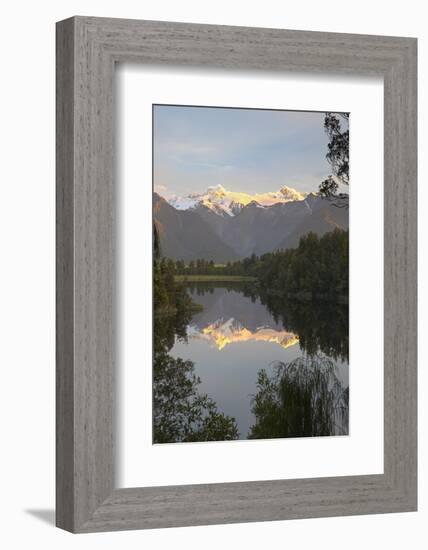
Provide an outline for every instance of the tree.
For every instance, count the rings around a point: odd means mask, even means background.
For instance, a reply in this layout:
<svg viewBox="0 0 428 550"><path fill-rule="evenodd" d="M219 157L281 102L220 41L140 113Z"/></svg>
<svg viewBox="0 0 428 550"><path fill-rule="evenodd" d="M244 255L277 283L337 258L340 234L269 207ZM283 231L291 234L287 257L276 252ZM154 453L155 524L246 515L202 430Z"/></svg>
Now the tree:
<svg viewBox="0 0 428 550"><path fill-rule="evenodd" d="M162 257L157 227L153 223L153 293L154 311L155 315L174 314L183 314L195 307L184 285L175 282L175 275L177 271L177 265L184 270L184 261L176 262L169 258Z"/></svg>
<svg viewBox="0 0 428 550"><path fill-rule="evenodd" d="M235 419L220 412L215 402L205 394L200 394L197 389L201 381L195 374L193 362L179 358L175 359L163 351L159 351L155 355L153 374L153 443L168 443L198 441L221 441L237 439L239 435Z"/></svg>
<svg viewBox="0 0 428 550"><path fill-rule="evenodd" d="M334 364L328 359L322 356L300 357L289 363L278 363L273 374L270 378L264 369L259 371L257 386L258 390L252 401L252 411L256 418L255 424L250 428L249 439L315 436L346 435L348 431L348 388L344 388L337 376Z"/></svg>
<svg viewBox="0 0 428 550"><path fill-rule="evenodd" d="M325 198L332 200L334 206L341 207L348 207L348 195L344 193L337 193L340 183L349 186L349 113L344 113L336 114L327 112L324 121L324 128L329 138L327 159L332 168L333 174L328 176L319 186L320 194ZM342 129L342 122L344 122L344 126Z"/></svg>
<svg viewBox="0 0 428 550"><path fill-rule="evenodd" d="M158 230L155 223L153 223L153 252L154 258L155 260L159 260L161 256L160 241Z"/></svg>
<svg viewBox="0 0 428 550"><path fill-rule="evenodd" d="M156 225L153 223L153 290L154 306L155 310L159 310L168 306L168 296L166 287L164 283L161 267L160 256L161 255L158 231Z"/></svg>

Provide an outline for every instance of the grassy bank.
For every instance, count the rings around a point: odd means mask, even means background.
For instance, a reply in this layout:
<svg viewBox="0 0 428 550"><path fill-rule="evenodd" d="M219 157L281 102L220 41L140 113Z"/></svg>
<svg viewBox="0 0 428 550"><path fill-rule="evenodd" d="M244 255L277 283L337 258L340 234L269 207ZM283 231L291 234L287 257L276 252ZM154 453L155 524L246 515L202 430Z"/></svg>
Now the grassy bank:
<svg viewBox="0 0 428 550"><path fill-rule="evenodd" d="M252 282L258 280L254 277L241 276L227 275L174 275L174 282Z"/></svg>

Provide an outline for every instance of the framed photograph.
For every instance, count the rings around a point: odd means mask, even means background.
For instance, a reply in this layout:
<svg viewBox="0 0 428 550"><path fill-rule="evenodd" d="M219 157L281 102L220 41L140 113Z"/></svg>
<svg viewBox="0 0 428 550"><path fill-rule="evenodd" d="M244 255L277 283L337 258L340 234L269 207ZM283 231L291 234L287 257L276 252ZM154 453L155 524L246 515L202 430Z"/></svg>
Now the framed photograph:
<svg viewBox="0 0 428 550"><path fill-rule="evenodd" d="M154 317L153 392L153 443L168 443L349 435L348 295L349 157L349 113L333 113L171 105L153 105L153 207L154 257L153 280ZM329 170L325 152L326 141L336 179L326 177L321 185L316 175ZM299 190L284 185L275 190L275 182L293 179L299 174Z"/></svg>
<svg viewBox="0 0 428 550"><path fill-rule="evenodd" d="M410 511L417 509L416 231L416 39L129 20L75 17L57 23L57 526L74 533Z"/></svg>

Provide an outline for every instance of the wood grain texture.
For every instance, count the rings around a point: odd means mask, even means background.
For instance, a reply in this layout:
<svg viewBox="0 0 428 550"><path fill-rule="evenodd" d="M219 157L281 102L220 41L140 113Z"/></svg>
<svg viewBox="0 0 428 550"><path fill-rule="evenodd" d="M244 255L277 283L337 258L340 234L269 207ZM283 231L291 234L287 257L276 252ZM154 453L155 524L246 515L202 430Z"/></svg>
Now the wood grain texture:
<svg viewBox="0 0 428 550"><path fill-rule="evenodd" d="M73 274L74 258L73 230L74 222L74 187L73 183L74 175L74 36L74 23L59 24L56 43L56 59L57 63L56 82L57 105L56 112L56 287L56 464L56 522L59 527L72 531L74 524L74 439L73 434L74 412L74 353L73 346L74 324L73 306L74 286Z"/></svg>
<svg viewBox="0 0 428 550"><path fill-rule="evenodd" d="M295 518L410 511L417 509L416 395L416 39L405 38L142 21L77 17L58 23L57 38L57 525L72 532L83 532L288 519ZM114 62L129 62L251 71L334 72L340 74L376 74L384 77L385 99L385 200L384 204L385 294L384 474L362 476L167 487L114 489L115 246L115 208L113 106Z"/></svg>

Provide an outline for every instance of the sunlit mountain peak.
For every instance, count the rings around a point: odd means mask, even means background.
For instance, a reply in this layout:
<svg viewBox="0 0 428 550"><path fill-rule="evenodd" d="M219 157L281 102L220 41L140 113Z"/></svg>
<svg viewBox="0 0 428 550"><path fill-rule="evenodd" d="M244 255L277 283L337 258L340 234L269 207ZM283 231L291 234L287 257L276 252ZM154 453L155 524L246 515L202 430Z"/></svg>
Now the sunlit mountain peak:
<svg viewBox="0 0 428 550"><path fill-rule="evenodd" d="M219 184L215 186L208 187L207 192L208 193L210 193L214 195L222 195L226 194L227 191L226 190L221 184Z"/></svg>
<svg viewBox="0 0 428 550"><path fill-rule="evenodd" d="M230 191L220 184L218 185L209 187L205 193L192 193L183 197L174 196L167 199L170 204L178 210L186 210L202 206L211 210L220 215L233 216L237 214L247 205L252 204L261 208L273 205L279 203L284 203L296 201L303 201L306 197L308 193L300 192L290 187L286 186L281 187L278 191L252 194L244 192Z"/></svg>

